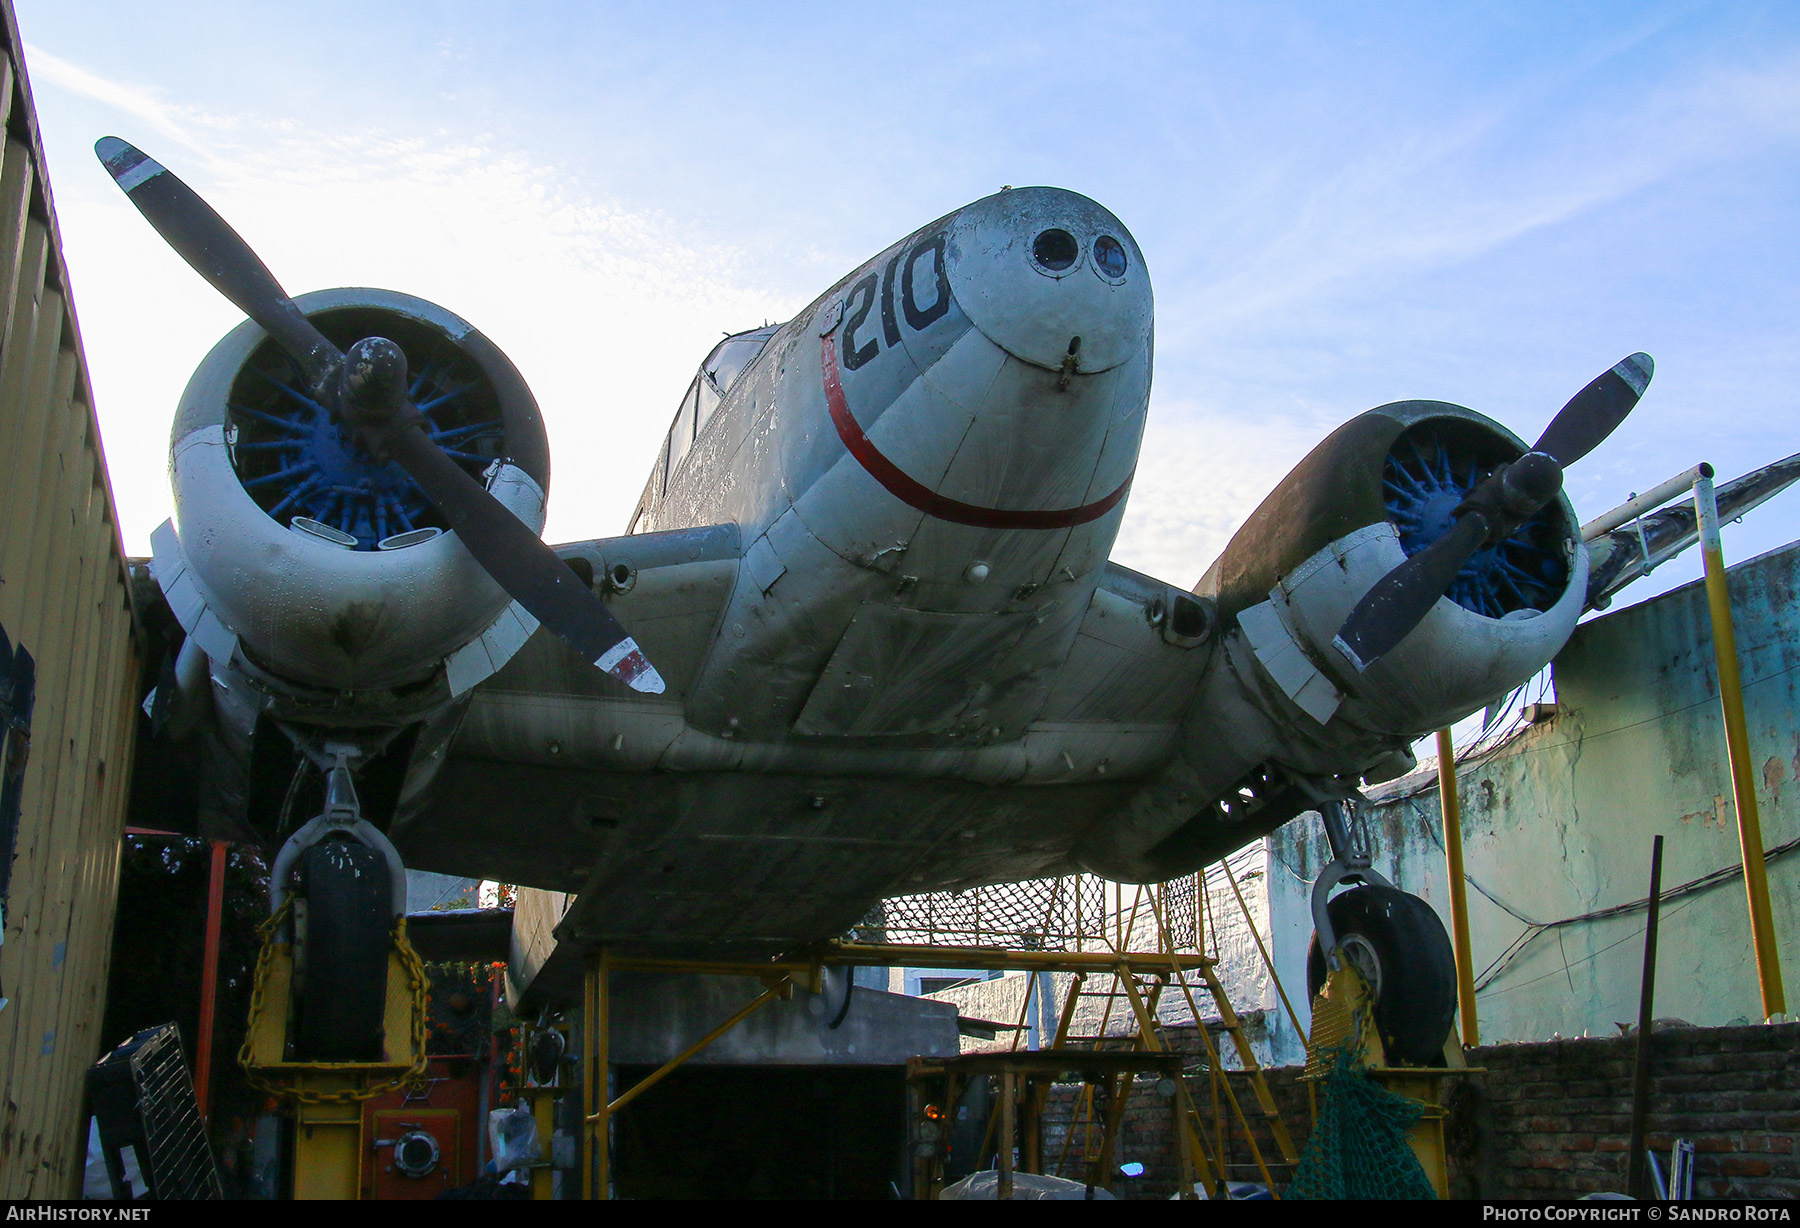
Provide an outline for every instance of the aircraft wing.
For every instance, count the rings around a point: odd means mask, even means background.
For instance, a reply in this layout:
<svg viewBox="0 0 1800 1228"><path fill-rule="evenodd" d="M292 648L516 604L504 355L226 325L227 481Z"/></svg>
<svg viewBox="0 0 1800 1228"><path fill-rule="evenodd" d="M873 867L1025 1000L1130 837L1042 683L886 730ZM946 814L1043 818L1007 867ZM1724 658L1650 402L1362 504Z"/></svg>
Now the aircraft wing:
<svg viewBox="0 0 1800 1228"><path fill-rule="evenodd" d="M1697 514L1691 500L1675 502L1616 529L1592 537L1586 543L1593 558L1585 604L1591 609L1606 609L1615 593L1699 541ZM1762 467L1715 487L1720 522L1730 522L1754 509L1800 479L1800 453Z"/></svg>
<svg viewBox="0 0 1800 1228"><path fill-rule="evenodd" d="M404 806L391 836L412 866L551 887L578 886L592 865L595 793L590 775L596 747L608 751L606 767L618 767L621 754L637 770L654 769L657 753L683 729L683 699L711 644L738 574L742 548L737 526L727 524L562 544L552 548L622 619L631 619L634 636L661 672L668 690L656 696L629 689L597 669L545 628L537 630L504 666L473 693L443 771L433 774L424 807Z"/></svg>
<svg viewBox="0 0 1800 1228"><path fill-rule="evenodd" d="M638 576L630 591L608 598L670 683L665 696L631 694L586 666L553 637L538 635L474 697L457 740L422 809L394 836L408 865L571 893L565 926L636 947L765 953L845 931L884 896L1069 872L1071 851L1089 824L1120 805L1171 752L1206 656L1163 625L1182 591L1111 564L1063 650L1067 654L1036 720L1019 742L949 752L919 747L755 744L696 731L683 718L683 692L719 627L734 579L737 549L724 529L658 535L657 554L637 554ZM612 562L648 539L635 537L556 548L560 555ZM1009 784L1057 786L1002 791Z"/></svg>

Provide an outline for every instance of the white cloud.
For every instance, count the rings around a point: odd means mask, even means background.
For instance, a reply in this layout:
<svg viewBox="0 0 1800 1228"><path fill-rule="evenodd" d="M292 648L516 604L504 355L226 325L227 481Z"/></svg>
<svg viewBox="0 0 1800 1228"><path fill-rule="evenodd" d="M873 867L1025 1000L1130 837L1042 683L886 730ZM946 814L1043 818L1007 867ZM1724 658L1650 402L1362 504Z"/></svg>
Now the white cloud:
<svg viewBox="0 0 1800 1228"><path fill-rule="evenodd" d="M693 366L720 333L779 317L802 305L751 290L741 253L727 246L690 242L658 213L628 210L558 170L479 136L399 137L374 129L326 134L295 125L222 124L192 117L183 143L204 143L211 156L192 159L162 158L243 234L291 293L336 285L380 285L432 299L466 318L506 349L537 395L551 436L555 472L547 537L560 540L620 533ZM166 249L120 194L72 192L59 203L128 550L142 551L150 531L168 512L160 442L187 374L238 316ZM93 88L86 94L162 130L136 90ZM59 60L60 77L92 85L92 76Z"/></svg>
<svg viewBox="0 0 1800 1228"><path fill-rule="evenodd" d="M1315 303L1342 287L1393 282L1472 261L1529 235L1558 226L1700 169L1800 136L1800 55L1786 54L1765 65L1719 64L1658 86L1643 97L1601 98L1558 106L1561 79L1469 116L1441 119L1425 114L1333 154L1305 146L1253 189L1245 186L1234 211L1251 239L1208 280L1188 290L1175 342L1227 324L1236 329Z"/></svg>
<svg viewBox="0 0 1800 1228"><path fill-rule="evenodd" d="M26 62L35 83L50 83L115 109L122 115L136 119L197 152L204 154L205 146L192 135L183 109L165 104L153 92L128 84L106 79L26 41Z"/></svg>

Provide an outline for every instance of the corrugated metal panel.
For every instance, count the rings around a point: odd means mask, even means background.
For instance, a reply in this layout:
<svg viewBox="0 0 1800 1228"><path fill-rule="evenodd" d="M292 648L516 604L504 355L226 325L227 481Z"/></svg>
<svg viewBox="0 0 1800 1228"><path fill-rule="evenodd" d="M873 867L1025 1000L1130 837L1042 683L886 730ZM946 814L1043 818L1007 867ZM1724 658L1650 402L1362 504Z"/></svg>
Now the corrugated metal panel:
<svg viewBox="0 0 1800 1228"><path fill-rule="evenodd" d="M124 559L64 266L11 4L0 0L6 46L0 49L0 119L7 135L0 157L0 479L0 627L36 659L37 692L0 952L0 1091L0 1199L76 1195L82 1167L82 1074L104 1049L101 1027L118 881L120 844L135 723L138 655Z"/></svg>

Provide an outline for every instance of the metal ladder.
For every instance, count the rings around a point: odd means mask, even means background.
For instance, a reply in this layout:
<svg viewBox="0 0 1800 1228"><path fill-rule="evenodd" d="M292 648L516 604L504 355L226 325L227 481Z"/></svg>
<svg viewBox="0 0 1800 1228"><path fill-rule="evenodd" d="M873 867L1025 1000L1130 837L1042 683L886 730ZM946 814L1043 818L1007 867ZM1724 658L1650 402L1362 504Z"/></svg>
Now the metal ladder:
<svg viewBox="0 0 1800 1228"><path fill-rule="evenodd" d="M1180 987L1206 1054L1212 1089L1214 1128L1210 1130L1184 1079L1177 1081L1179 1136L1177 1143L1184 1192L1197 1180L1209 1187L1225 1177L1224 1100L1236 1118L1259 1172L1272 1191L1278 1187L1245 1110L1226 1076L1236 1073L1248 1079L1253 1093L1254 1116L1263 1121L1281 1156L1277 1163L1293 1168L1299 1157L1228 993L1214 970L1215 960L1203 957L1197 966L1243 1069L1227 1072L1199 1010L1183 962L1177 955L1157 889L1140 887L1132 908L1132 925L1148 889L1160 945L1170 956L1170 971L1140 978L1122 965L1114 970L1109 988L1105 992L1086 991L1083 977L1071 984L1052 1047L1065 1047L1078 1000L1106 1000L1094 1048L1102 1046L1114 1003L1126 1001L1137 1023L1137 1032L1126 1038L1134 1049L1169 1051L1172 1047L1156 1013L1159 1000L1170 984ZM1089 1152L1089 1180L1102 1181L1109 1176L1113 1145L1133 1088L1128 1075L1109 1088L1104 1129L1098 1154ZM1090 1130L1093 1123L1092 1087L1083 1096L1083 1112ZM1060 1173L1075 1133L1073 1119L1057 1167Z"/></svg>

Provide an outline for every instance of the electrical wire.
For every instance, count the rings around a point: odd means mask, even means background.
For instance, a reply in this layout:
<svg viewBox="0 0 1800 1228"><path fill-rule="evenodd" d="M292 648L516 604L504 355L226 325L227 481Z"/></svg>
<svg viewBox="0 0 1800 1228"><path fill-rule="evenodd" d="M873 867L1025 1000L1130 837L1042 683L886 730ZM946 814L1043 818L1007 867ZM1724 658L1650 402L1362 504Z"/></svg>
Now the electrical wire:
<svg viewBox="0 0 1800 1228"><path fill-rule="evenodd" d="M1529 923L1529 928L1517 938L1482 972L1474 987L1478 992L1499 977L1525 947L1540 934L1577 924L1608 919L1648 908L1649 899L1647 895L1638 899L1547 923ZM1742 876L1744 866L1737 864L1721 868L1660 893L1665 902L1702 892ZM1800 848L1800 837L1766 851L1763 856L1766 865Z"/></svg>

